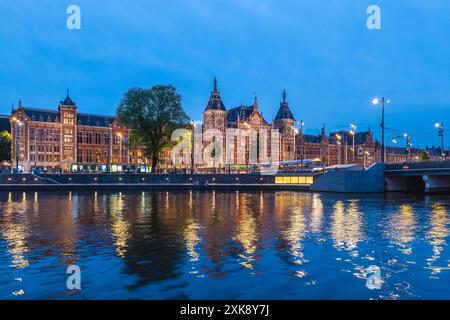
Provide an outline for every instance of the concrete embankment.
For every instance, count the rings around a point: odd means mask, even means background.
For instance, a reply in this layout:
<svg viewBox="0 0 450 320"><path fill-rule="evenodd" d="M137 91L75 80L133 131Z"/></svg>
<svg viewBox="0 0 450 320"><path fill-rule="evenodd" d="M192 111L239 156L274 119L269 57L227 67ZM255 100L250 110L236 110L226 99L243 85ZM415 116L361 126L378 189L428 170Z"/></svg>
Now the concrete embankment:
<svg viewBox="0 0 450 320"><path fill-rule="evenodd" d="M330 170L323 174L317 174L307 173L303 174L287 173L279 173L275 175L243 174L55 174L35 175L31 174L11 175L0 175L0 190L29 189L59 190L88 189L208 189L243 190L255 189L260 190L290 190L348 193L372 193L385 191L384 165L378 164L366 170ZM299 183L303 177L305 181L313 181L312 185ZM194 186L194 182L198 182L201 186Z"/></svg>
<svg viewBox="0 0 450 320"><path fill-rule="evenodd" d="M28 189L39 190L63 190L86 189L113 189L117 190L124 189L216 189L233 190L249 190L253 189L262 190L291 190L308 191L309 186L304 184L284 184L276 183L276 176L253 174L48 174L42 175L22 174L20 175L0 175L0 190ZM194 186L194 182L198 182L200 186ZM282 176L290 176L288 173Z"/></svg>
<svg viewBox="0 0 450 320"><path fill-rule="evenodd" d="M385 164L375 164L365 170L341 170L329 171L317 178L310 187L311 192L312 191L347 193L372 193L385 192L385 176L384 174Z"/></svg>

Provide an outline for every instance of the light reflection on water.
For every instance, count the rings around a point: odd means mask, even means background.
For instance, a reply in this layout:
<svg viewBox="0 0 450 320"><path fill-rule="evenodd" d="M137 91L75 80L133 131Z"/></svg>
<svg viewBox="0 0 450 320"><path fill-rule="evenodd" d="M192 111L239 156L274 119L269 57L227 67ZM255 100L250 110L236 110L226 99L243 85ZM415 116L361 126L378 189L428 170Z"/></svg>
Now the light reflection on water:
<svg viewBox="0 0 450 320"><path fill-rule="evenodd" d="M3 192L0 196L0 298L21 299L119 299L123 298L172 299L188 298L197 299L397 299L420 298L450 299L450 255L448 251L450 196L367 195L361 196L289 192L203 192L197 191L175 192L98 192L39 193ZM66 289L66 267L73 264L80 266L82 273L82 291L73 292ZM380 289L370 290L365 283L370 274L368 267L372 265L379 266L384 283Z"/></svg>

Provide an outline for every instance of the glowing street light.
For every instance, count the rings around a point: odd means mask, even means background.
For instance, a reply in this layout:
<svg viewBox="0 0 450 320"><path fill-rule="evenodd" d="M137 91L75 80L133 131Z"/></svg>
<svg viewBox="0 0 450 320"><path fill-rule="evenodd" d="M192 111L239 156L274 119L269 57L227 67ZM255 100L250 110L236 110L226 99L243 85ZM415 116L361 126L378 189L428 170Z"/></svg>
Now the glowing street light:
<svg viewBox="0 0 450 320"><path fill-rule="evenodd" d="M338 164L342 163L341 162L341 152L342 136L340 134L336 134L335 136L337 141L336 142L338 146Z"/></svg>
<svg viewBox="0 0 450 320"><path fill-rule="evenodd" d="M390 100L385 98L385 97L380 98L382 99L375 98L371 101L374 105L378 105L381 104L382 108L382 118L381 122L382 134L382 143L381 158L381 162L384 163L386 162L385 155L385 142L384 138L385 134L385 119L384 112L385 104L389 104L391 102Z"/></svg>
<svg viewBox="0 0 450 320"><path fill-rule="evenodd" d="M123 153L122 146L122 134L123 133L119 132L118 131L117 136L119 139L119 154L120 152L119 159L119 164L123 163L122 162L122 151Z"/></svg>
<svg viewBox="0 0 450 320"><path fill-rule="evenodd" d="M352 137L352 162L355 163L355 140L356 130L356 126L353 122L350 126L351 126L351 131L350 129L349 133Z"/></svg>
<svg viewBox="0 0 450 320"><path fill-rule="evenodd" d="M408 161L412 160L411 159L411 149L412 145L411 140L411 135L408 133L404 133L404 135L403 135L406 139L406 144L408 151Z"/></svg>
<svg viewBox="0 0 450 320"><path fill-rule="evenodd" d="M436 122L435 127L438 131L438 136L440 137L441 147L441 154L442 160L445 160L444 140L444 126L442 121L441 123L437 123Z"/></svg>
<svg viewBox="0 0 450 320"><path fill-rule="evenodd" d="M23 122L15 116L12 119L12 120L15 125L15 141L16 165L16 169L18 173L19 171L19 155L20 147L19 134L20 128L23 124Z"/></svg>
<svg viewBox="0 0 450 320"><path fill-rule="evenodd" d="M303 170L303 161L304 157L303 144L303 132L304 122L302 119L299 124L300 124L301 133L300 142L300 154L301 166L301 170Z"/></svg>

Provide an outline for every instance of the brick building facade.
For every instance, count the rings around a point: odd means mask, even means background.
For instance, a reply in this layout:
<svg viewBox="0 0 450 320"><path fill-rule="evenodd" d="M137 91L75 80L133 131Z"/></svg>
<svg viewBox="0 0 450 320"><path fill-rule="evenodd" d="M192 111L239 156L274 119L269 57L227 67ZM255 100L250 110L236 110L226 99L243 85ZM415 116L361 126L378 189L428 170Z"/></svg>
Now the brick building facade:
<svg viewBox="0 0 450 320"><path fill-rule="evenodd" d="M35 168L48 172L91 171L111 171L136 170L148 171L148 160L142 154L141 150L130 148L127 142L130 130L119 126L114 117L80 113L77 112L77 107L68 94L66 99L60 102L57 110L40 109L25 107L19 102L17 109L13 110L10 118L12 139L12 163L13 167L19 166L20 171L30 172Z"/></svg>
<svg viewBox="0 0 450 320"><path fill-rule="evenodd" d="M229 165L230 159L225 159L227 153L231 154L231 164L249 165L249 136L248 131L252 130L260 132L266 132L267 142L262 146L258 145L259 153L265 156L258 156L258 163L262 163L272 156L272 162L286 162L298 160L319 160L327 166L342 164L358 163L362 166L367 166L381 159L381 147L374 140L371 130L360 132L340 131L327 134L324 126L318 135L304 134L300 124L295 118L290 108L285 90L282 96L282 100L276 115L272 123L267 122L259 111L259 106L256 96L253 104L249 106L239 106L227 110L218 90L216 78L214 81L214 85L203 115L203 132L204 146L209 145L213 139L214 131L221 133L221 144L225 150L222 160ZM388 162L402 162L407 161L408 152L400 152L400 148L387 148L386 158ZM270 129L277 129L279 133L279 147L271 149ZM236 155L236 150L242 151L244 156L238 159ZM205 165L216 165L207 161ZM227 132L232 135L232 139L227 136ZM271 151L277 153L271 155Z"/></svg>
<svg viewBox="0 0 450 320"><path fill-rule="evenodd" d="M343 131L326 133L325 125L317 135L305 134L300 122L296 120L287 100L287 95L284 90L279 108L272 123L265 120L259 109L258 99L255 97L252 105L242 105L227 110L218 90L216 78L203 115L203 124L200 132L194 132L193 137L200 135L200 144L194 148L201 148L205 151L199 156L190 152L188 158L192 158L196 167L225 167L231 165L248 165L256 163L279 162L287 162L299 160L313 160L320 161L326 166L355 163L365 166L381 161L381 148L379 143L374 140L371 130L360 132ZM12 142L12 168L18 164L20 171L31 172L35 167L47 172L92 171L122 171L127 170L149 172L151 162L143 156L143 152L137 148L131 148L127 142L130 133L129 129L119 126L115 117L80 113L68 93L66 99L61 101L57 110L39 109L24 107L20 100L17 109L13 109L10 118ZM387 162L400 162L419 160L421 151L395 147L386 147ZM170 149L164 148L158 170L163 170L173 167L173 158ZM252 158L251 144L257 144L257 156ZM217 146L221 146L222 152L216 155ZM188 168L192 166L186 164L179 167ZM278 139L272 139L275 133Z"/></svg>

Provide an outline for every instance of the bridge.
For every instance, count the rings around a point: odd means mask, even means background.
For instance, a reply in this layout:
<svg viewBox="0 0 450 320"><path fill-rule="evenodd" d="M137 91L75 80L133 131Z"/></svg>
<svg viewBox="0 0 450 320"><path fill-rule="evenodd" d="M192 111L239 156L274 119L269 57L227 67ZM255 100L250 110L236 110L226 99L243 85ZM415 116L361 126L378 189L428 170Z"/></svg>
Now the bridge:
<svg viewBox="0 0 450 320"><path fill-rule="evenodd" d="M386 191L424 192L427 193L446 192L450 192L450 161L430 161L428 162L415 162L399 164L387 164L385 168Z"/></svg>

